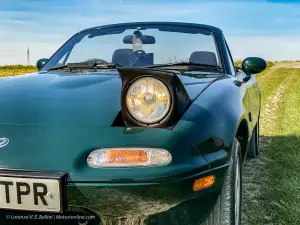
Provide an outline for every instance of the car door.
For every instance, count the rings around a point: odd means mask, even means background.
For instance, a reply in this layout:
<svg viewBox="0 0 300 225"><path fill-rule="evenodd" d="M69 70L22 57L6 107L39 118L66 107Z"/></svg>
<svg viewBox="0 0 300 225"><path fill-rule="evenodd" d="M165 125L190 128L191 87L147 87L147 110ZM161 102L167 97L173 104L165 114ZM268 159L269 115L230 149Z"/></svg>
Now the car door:
<svg viewBox="0 0 300 225"><path fill-rule="evenodd" d="M250 99L250 109L248 113L248 116L251 123L251 129L254 127L257 122L259 114L260 108L260 90L257 79L256 79L255 75L247 76L241 69L240 71L236 71L236 78L241 81L242 81L245 87L246 87L247 93ZM233 64L233 61L231 53L227 44L226 42L226 44L227 50L231 58Z"/></svg>
<svg viewBox="0 0 300 225"><path fill-rule="evenodd" d="M260 91L257 79L256 79L255 75L248 76L242 71L241 71L237 73L237 78L242 81L247 90L250 100L251 106L251 110L249 113L249 118L251 121L253 126L257 123L260 109Z"/></svg>

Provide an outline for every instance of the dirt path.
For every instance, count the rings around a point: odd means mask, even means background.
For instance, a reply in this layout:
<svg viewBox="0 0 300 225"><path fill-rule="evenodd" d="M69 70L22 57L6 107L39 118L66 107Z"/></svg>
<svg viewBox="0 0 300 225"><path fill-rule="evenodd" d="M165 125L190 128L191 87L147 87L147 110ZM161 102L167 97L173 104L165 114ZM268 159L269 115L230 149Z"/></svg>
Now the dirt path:
<svg viewBox="0 0 300 225"><path fill-rule="evenodd" d="M262 93L270 95L266 98L265 103L262 107L260 122L260 130L261 134L260 141L260 156L256 159L247 159L244 169L243 186L243 216L242 220L244 225L263 224L272 224L272 216L265 206L271 203L266 200L262 194L265 188L269 188L265 184L270 175L269 168L265 165L268 165L271 159L263 152L268 151L273 147L274 136L278 135L277 124L279 119L278 116L281 109L280 107L283 102L283 96L292 86L295 79L297 79L295 74L287 74L286 76L282 76L282 79L278 81L276 88L269 93L266 85L270 85L273 76L277 76L278 69L283 68L300 68L300 62L292 63L283 63L279 63L268 70L266 74L259 78L262 80L267 78L267 81L263 83L262 89L266 89ZM259 220L258 217L262 217Z"/></svg>
<svg viewBox="0 0 300 225"><path fill-rule="evenodd" d="M280 62L282 63L278 63L271 67L270 69L273 70L280 68L300 68L300 62Z"/></svg>
<svg viewBox="0 0 300 225"><path fill-rule="evenodd" d="M262 168L265 162L269 160L269 159L265 157L263 153L264 149L272 145L272 139L267 137L260 137L260 156L255 159L247 159L244 169L243 185L244 207L244 211L242 215L244 216L243 220L243 224L250 224L251 218L254 215L249 215L247 212L247 208L250 204L253 207L261 207L260 195L262 186L261 184L264 182L264 177L268 175L266 171ZM280 97L283 93L287 87L286 83L283 83L275 90L273 95L269 97L267 101L269 102L261 113L260 130L266 130L273 131L276 126L277 111L278 109L277 107L281 100Z"/></svg>

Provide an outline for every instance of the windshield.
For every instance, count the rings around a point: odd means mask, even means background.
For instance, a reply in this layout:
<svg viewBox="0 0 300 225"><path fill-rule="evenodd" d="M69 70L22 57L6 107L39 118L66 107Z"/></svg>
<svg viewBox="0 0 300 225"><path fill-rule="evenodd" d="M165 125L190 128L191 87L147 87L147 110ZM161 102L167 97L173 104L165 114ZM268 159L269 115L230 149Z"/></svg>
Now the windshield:
<svg viewBox="0 0 300 225"><path fill-rule="evenodd" d="M44 66L41 71L46 71L55 67L60 67L72 63L94 62L101 63L108 63L117 64L124 67L140 67L174 63L189 63L207 65L215 67L221 67L217 48L214 37L211 31L203 28L171 25L153 25L127 26L123 26L88 30L81 32L74 36L54 54Z"/></svg>

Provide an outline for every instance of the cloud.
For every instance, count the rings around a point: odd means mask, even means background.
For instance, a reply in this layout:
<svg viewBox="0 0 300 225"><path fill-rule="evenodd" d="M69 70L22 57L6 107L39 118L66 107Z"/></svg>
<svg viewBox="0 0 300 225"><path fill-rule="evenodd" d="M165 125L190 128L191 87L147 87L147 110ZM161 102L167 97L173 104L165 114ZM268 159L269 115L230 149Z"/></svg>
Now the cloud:
<svg viewBox="0 0 300 225"><path fill-rule="evenodd" d="M46 0L42 1L36 0L4 0L0 6L0 64L24 63L23 58L8 58L4 60L1 55L8 54L18 54L26 51L28 46L31 46L33 52L36 52L36 58L45 56L43 54L39 55L37 49L42 53L51 54L72 35L85 28L106 24L136 21L175 21L190 22L214 25L220 27L231 42L238 57L255 50L269 58L286 59L283 57L295 58L300 56L293 50L291 43L285 44L285 40L299 41L296 36L300 34L299 26L300 22L299 12L300 8L299 4L269 3L265 1L226 1L216 0L212 1L198 0L185 1L173 0L160 1L156 0L147 1L127 0L87 0L83 1L77 0ZM247 48L245 43L250 45L251 41L259 44L266 43L260 47L265 50ZM269 40L276 46L276 51L269 46ZM287 52L280 55L278 51ZM243 46L243 52L239 46Z"/></svg>
<svg viewBox="0 0 300 225"><path fill-rule="evenodd" d="M228 44L235 60L244 58L250 56L256 56L264 58L268 60L295 60L300 59L300 37L296 36L292 37L291 36L271 37L258 36L254 37L250 37L246 36L242 37L237 37L231 36L227 38Z"/></svg>

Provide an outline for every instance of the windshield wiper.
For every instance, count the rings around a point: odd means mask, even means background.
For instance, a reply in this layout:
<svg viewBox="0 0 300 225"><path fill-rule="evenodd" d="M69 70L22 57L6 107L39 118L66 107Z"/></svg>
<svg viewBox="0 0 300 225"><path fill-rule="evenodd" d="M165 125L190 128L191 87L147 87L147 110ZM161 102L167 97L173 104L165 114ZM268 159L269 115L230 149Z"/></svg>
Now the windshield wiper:
<svg viewBox="0 0 300 225"><path fill-rule="evenodd" d="M50 68L48 71L55 70L60 70L66 68L68 68L68 65L63 65L65 66L59 66Z"/></svg>
<svg viewBox="0 0 300 225"><path fill-rule="evenodd" d="M85 62L81 63L68 63L67 65L50 68L48 71L59 70L61 70L67 68L70 70L73 69L114 69L120 67L122 67L122 65L118 64L106 63Z"/></svg>
<svg viewBox="0 0 300 225"><path fill-rule="evenodd" d="M222 68L222 67L214 65L204 64L195 63L191 62L182 62L180 63L176 63L162 64L147 66L144 67L147 68L157 68L164 67L181 66L197 67L201 67L206 69L209 68L214 69L220 71L224 70Z"/></svg>

